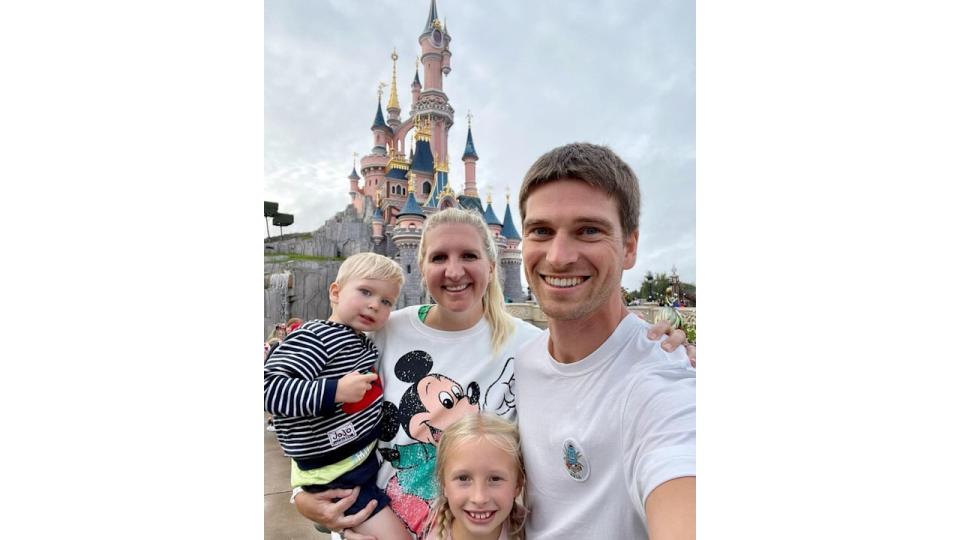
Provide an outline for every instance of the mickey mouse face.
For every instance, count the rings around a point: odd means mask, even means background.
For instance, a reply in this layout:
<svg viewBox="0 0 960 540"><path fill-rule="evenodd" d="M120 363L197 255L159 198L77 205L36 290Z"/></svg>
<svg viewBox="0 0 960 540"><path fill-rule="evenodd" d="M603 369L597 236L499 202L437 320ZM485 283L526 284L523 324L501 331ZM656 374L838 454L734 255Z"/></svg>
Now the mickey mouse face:
<svg viewBox="0 0 960 540"><path fill-rule="evenodd" d="M431 374L421 379L417 384L417 393L423 406L426 410L412 416L409 423L410 437L423 442L438 444L443 431L453 423L467 413L479 413L479 405L475 395L479 393L478 388L468 396L461 385L449 378L438 374Z"/></svg>

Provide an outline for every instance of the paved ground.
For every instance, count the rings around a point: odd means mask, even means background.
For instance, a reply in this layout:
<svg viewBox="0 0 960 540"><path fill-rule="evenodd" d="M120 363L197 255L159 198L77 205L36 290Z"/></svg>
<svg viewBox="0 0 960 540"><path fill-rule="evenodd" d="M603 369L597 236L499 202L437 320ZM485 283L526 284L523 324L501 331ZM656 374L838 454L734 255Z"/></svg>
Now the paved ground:
<svg viewBox="0 0 960 540"><path fill-rule="evenodd" d="M264 540L329 540L329 535L320 533L314 529L312 523L300 515L289 501L291 495L289 458L284 457L274 434L264 429Z"/></svg>

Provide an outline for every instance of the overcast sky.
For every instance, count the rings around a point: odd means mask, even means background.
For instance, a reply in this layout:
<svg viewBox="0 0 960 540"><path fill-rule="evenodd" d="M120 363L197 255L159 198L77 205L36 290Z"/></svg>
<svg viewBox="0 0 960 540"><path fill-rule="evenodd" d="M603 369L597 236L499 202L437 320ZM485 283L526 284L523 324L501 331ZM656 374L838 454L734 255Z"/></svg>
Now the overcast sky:
<svg viewBox="0 0 960 540"><path fill-rule="evenodd" d="M695 236L695 5L693 1L608 0L559 2L555 0L437 0L437 9L451 36L451 73L444 78L444 89L456 113L449 136L451 185L458 193L463 187L462 155L467 131L467 111L472 111L478 186L483 201L491 189L496 213L502 221L508 187L512 213L519 230L517 195L524 172L540 154L565 143L585 141L608 145L633 167L640 179L642 199L639 254L635 268L624 275L623 286L638 289L645 271L668 272L675 264L683 281L696 282ZM398 51L397 80L402 119L407 119L419 37L426 21L430 0L271 0L264 3L265 33L265 125L264 197L295 216L295 224L284 232L311 232L346 205L353 151L362 156L370 152L379 80L390 84L392 49ZM382 98L385 110L389 87Z"/></svg>

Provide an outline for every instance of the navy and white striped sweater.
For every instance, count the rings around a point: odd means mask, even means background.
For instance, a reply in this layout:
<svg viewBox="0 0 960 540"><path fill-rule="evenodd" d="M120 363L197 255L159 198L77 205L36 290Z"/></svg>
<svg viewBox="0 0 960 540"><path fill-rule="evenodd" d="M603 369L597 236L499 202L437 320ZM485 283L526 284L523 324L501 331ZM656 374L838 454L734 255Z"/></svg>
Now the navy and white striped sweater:
<svg viewBox="0 0 960 540"><path fill-rule="evenodd" d="M377 439L383 397L379 379L361 402L368 404L359 411L348 413L334 400L338 379L354 371L364 372L374 368L379 353L371 340L345 325L325 320L312 320L289 335L269 357L264 366L264 409L273 414L277 438L286 455L294 459L301 470L313 469L337 462L359 451Z"/></svg>

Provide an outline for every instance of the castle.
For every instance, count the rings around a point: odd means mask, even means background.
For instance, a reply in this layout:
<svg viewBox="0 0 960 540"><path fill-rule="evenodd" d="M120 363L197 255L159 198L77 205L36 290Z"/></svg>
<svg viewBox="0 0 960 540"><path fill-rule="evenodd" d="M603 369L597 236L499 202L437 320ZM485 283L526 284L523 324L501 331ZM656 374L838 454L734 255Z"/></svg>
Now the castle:
<svg viewBox="0 0 960 540"><path fill-rule="evenodd" d="M451 72L450 34L437 15L436 0L431 0L426 23L419 37L420 59L411 87L411 105L408 117L402 121L397 89L396 63L398 58L395 50L391 55L393 71L385 118L383 112L381 87L372 127L373 146L368 154L360 157L360 175L355 162L349 180L350 205L314 233L293 238L283 237L265 242L265 252L344 257L363 251L373 251L395 259L405 271L405 282L397 307L429 302L416 259L424 221L432 213L453 206L476 210L482 214L497 244L499 273L505 296L509 302L525 299L520 280L521 253L519 246L521 238L513 222L508 199L502 223L498 218L488 194L485 209L477 191L476 166L479 157L473 142L471 119L468 114L468 130L462 160L464 164L463 192L457 195L449 184L448 132L454 122L454 110L443 90L443 78ZM421 84L419 63L423 66L423 84Z"/></svg>

